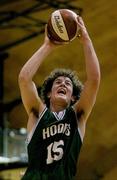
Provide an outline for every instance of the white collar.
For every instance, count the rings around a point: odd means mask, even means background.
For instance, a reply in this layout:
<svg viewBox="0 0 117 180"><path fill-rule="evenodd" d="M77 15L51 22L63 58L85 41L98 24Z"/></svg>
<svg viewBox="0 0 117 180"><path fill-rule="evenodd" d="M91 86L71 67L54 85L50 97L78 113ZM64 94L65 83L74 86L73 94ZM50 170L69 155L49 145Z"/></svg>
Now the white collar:
<svg viewBox="0 0 117 180"><path fill-rule="evenodd" d="M57 114L57 112L53 112L53 113L55 117L58 121L63 119L64 115L65 115L66 109L65 109L61 111L60 110Z"/></svg>

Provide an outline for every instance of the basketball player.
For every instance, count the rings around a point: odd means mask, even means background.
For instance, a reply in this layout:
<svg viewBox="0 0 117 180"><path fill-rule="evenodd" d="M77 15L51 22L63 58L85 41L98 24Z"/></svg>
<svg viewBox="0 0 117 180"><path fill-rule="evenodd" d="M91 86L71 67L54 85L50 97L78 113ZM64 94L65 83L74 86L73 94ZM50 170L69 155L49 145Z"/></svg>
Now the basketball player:
<svg viewBox="0 0 117 180"><path fill-rule="evenodd" d="M25 173L21 180L71 180L75 177L76 171L76 167L80 151L85 133L86 123L89 116L95 103L100 81L100 70L98 60L91 40L89 36L83 21L81 17L78 17L78 25L80 28L81 33L79 38L82 44L84 50L86 69L86 74L87 76L86 81L83 86L80 81L77 79L75 74L70 70L61 69L54 70L50 75L44 82L42 88L41 95L38 95L37 89L35 84L33 81L33 77L37 72L41 64L50 53L58 46L55 42L51 42L48 38L45 31L45 39L43 44L37 51L26 63L21 70L19 77L19 84L21 92L23 103L29 118L28 119L27 129L28 133L28 154L29 160L28 167ZM78 63L77 60L73 62Z"/></svg>

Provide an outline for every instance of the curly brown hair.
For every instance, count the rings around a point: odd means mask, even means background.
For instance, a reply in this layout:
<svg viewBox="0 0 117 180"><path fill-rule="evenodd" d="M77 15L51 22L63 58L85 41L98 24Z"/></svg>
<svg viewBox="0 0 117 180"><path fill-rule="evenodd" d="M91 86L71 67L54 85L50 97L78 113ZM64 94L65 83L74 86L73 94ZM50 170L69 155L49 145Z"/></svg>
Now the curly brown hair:
<svg viewBox="0 0 117 180"><path fill-rule="evenodd" d="M73 96L75 97L75 101L70 103L72 104L70 105L73 105L80 97L81 92L83 88L83 86L81 82L82 81L79 81L76 71L72 71L71 69L57 69L53 70L50 74L45 80L41 88L41 97L44 102L47 106L48 108L50 105L50 99L48 98L48 94L51 90L54 80L60 76L62 76L70 78L71 82L72 80L73 88Z"/></svg>

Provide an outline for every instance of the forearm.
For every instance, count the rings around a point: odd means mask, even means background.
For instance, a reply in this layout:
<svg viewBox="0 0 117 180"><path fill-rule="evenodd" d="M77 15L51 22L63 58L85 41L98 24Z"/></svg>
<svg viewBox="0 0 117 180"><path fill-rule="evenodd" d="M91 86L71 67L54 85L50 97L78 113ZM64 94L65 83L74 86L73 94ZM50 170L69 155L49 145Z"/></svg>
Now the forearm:
<svg viewBox="0 0 117 180"><path fill-rule="evenodd" d="M83 46L85 58L86 67L87 79L91 81L100 81L100 71L99 62L95 51L92 43L89 37L83 44Z"/></svg>
<svg viewBox="0 0 117 180"><path fill-rule="evenodd" d="M33 55L26 63L21 70L20 75L18 75L28 80L31 80L34 76L39 68L41 64L48 55L52 50L52 47L48 44L44 43Z"/></svg>
<svg viewBox="0 0 117 180"><path fill-rule="evenodd" d="M95 51L91 40L88 33L83 21L81 17L78 16L78 25L80 28L81 33L80 36L78 36L83 46L85 59L86 66L87 80L90 81L94 82L98 81L96 82L100 81L100 69L98 59Z"/></svg>

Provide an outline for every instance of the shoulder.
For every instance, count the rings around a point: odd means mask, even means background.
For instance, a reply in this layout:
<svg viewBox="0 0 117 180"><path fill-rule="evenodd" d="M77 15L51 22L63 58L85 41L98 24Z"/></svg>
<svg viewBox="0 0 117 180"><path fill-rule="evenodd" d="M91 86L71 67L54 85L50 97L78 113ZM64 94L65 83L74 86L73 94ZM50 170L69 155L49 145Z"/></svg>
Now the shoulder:
<svg viewBox="0 0 117 180"><path fill-rule="evenodd" d="M76 117L77 125L78 130L81 138L82 139L82 143L85 135L86 123L86 121L84 119L84 110L82 109L80 109L76 111L75 107L74 106L72 107Z"/></svg>
<svg viewBox="0 0 117 180"><path fill-rule="evenodd" d="M43 107L40 111L35 109L36 108L32 108L32 109L29 115L27 126L27 130L30 134L30 131L32 131L32 129L36 126L37 122L41 119L45 112L46 112L47 108L48 107L44 106Z"/></svg>
<svg viewBox="0 0 117 180"><path fill-rule="evenodd" d="M81 116L84 114L84 110L83 109L79 109L78 111L78 109L76 110L75 106L71 106L69 109L69 111L73 112L78 120L80 120Z"/></svg>

